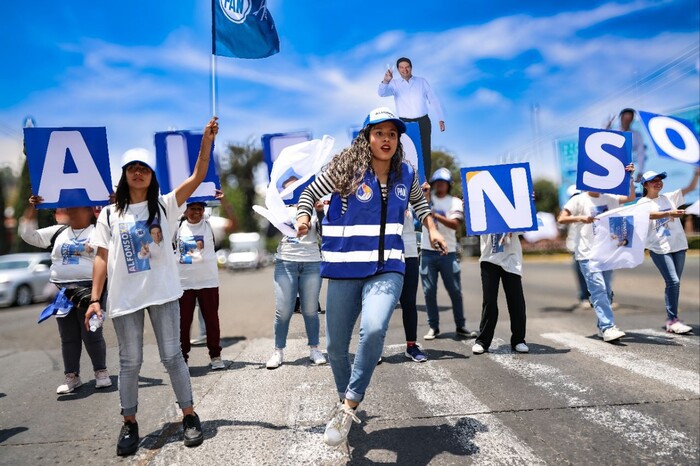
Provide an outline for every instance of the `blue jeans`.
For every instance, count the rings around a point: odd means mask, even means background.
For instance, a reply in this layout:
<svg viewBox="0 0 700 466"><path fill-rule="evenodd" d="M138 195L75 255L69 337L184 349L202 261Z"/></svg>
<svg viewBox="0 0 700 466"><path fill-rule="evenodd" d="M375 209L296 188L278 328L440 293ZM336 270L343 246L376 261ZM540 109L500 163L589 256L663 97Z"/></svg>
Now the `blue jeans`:
<svg viewBox="0 0 700 466"><path fill-rule="evenodd" d="M298 262L275 260L274 285L276 304L276 312L274 325L275 339L275 347L279 349L285 349L290 320L294 310L297 294L299 295L309 346L319 346L319 332L318 301L321 287L320 262Z"/></svg>
<svg viewBox="0 0 700 466"><path fill-rule="evenodd" d="M330 279L328 283L326 314L327 351L338 393L341 399L347 399L360 403L363 398L383 349L384 342L390 319L401 293L403 284L403 275L393 272L380 274L362 279ZM349 349L354 326L360 316L359 340L353 366L350 360Z"/></svg>
<svg viewBox="0 0 700 466"><path fill-rule="evenodd" d="M190 375L181 350L180 341L180 315L178 299L161 305L149 306L148 311L156 339L161 360L167 370L178 404L181 409L193 406L193 402ZM118 341L120 366L118 385L122 416L136 415L138 402L138 378L143 359L143 344L144 316L145 308L135 312L112 319Z"/></svg>
<svg viewBox="0 0 700 466"><path fill-rule="evenodd" d="M665 303L667 320L671 321L678 318L678 308L680 289L680 281L684 266L686 254L686 250L663 254L656 254L650 250L650 255L654 263L659 270L666 284L665 291Z"/></svg>
<svg viewBox="0 0 700 466"><path fill-rule="evenodd" d="M579 292L578 297L579 301L588 301L590 298L590 294L588 291L586 283L585 278L582 273L578 262L574 258L573 262L573 266L577 277L578 287Z"/></svg>
<svg viewBox="0 0 700 466"><path fill-rule="evenodd" d="M611 305L612 301L611 283L612 271L594 272L590 271L588 259L578 261L580 269L585 279L590 296L591 304L598 318L598 328L602 331L614 326L614 319Z"/></svg>
<svg viewBox="0 0 700 466"><path fill-rule="evenodd" d="M451 299L454 322L458 328L464 327L465 323L461 285L461 272L460 265L454 252L443 256L437 251L422 250L421 254L420 273L425 298L429 327L435 329L439 329L439 312L437 302L438 273L442 276L443 283Z"/></svg>

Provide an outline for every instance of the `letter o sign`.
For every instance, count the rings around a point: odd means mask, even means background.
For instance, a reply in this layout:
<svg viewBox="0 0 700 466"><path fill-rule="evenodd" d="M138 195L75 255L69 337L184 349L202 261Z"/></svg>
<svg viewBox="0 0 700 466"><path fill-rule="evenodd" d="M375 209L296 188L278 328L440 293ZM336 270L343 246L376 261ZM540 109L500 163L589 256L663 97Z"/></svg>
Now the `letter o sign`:
<svg viewBox="0 0 700 466"><path fill-rule="evenodd" d="M659 155L669 157L679 161L696 165L700 164L700 144L693 130L690 122L668 116L652 114L644 112L639 112L645 124Z"/></svg>

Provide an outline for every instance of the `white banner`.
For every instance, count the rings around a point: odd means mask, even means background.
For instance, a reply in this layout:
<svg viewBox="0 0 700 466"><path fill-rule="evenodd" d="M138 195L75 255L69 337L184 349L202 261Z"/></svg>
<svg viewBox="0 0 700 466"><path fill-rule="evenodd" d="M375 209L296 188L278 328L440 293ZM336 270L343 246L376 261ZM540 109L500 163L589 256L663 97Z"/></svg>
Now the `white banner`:
<svg viewBox="0 0 700 466"><path fill-rule="evenodd" d="M327 135L320 139L316 139L285 147L274 162L270 177L270 183L266 191L265 206L253 206L253 210L267 219L280 231L287 236L297 236L293 221L289 217L288 211L283 199L292 195L295 189L307 182L320 171L323 166L329 162L332 157L332 151L335 139Z"/></svg>
<svg viewBox="0 0 700 466"><path fill-rule="evenodd" d="M590 270L595 272L625 268L633 268L643 263L645 244L649 227L650 202L644 202L611 210L597 216L593 225L594 239L591 248Z"/></svg>

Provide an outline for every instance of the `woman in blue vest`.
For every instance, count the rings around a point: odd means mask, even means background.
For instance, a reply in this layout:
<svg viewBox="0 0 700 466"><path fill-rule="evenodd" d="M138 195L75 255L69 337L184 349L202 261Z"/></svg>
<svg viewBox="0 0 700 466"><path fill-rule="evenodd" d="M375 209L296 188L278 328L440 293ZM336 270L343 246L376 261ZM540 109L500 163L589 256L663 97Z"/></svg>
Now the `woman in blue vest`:
<svg viewBox="0 0 700 466"><path fill-rule="evenodd" d="M427 227L433 248L446 251L445 241L436 228L413 168L404 161L404 152L399 139L406 126L387 108L382 107L371 111L364 122L363 128L350 147L338 154L304 191L299 200L296 227L300 236L308 233L314 202L324 196L332 194L328 211L323 221L321 276L328 279L326 320L327 350L337 389L341 400L330 413L323 440L332 447L344 443L353 421L360 423L354 411L362 400L382 351L390 318L401 293L405 268L402 235L405 211L410 203L420 221ZM349 346L357 317L361 318L359 340L353 366L350 361Z"/></svg>

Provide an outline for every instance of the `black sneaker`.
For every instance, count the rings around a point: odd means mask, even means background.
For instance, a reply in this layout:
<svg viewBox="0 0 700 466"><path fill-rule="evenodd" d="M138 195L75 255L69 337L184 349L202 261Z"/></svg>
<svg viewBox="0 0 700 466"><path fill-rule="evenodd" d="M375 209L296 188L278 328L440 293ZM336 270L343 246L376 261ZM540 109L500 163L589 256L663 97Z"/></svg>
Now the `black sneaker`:
<svg viewBox="0 0 700 466"><path fill-rule="evenodd" d="M193 447L202 444L203 440L203 435L200 420L197 414L186 415L183 420L183 431L184 445L188 447Z"/></svg>
<svg viewBox="0 0 700 466"><path fill-rule="evenodd" d="M117 456L128 456L133 454L137 451L140 439L139 440L138 426L137 422L125 421L122 427L118 438L117 449Z"/></svg>
<svg viewBox="0 0 700 466"><path fill-rule="evenodd" d="M457 327L456 330L456 334L459 336L470 338L476 338L478 334L474 331L470 331L465 327Z"/></svg>

